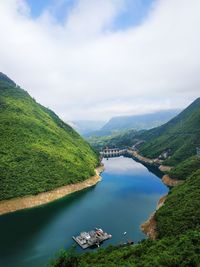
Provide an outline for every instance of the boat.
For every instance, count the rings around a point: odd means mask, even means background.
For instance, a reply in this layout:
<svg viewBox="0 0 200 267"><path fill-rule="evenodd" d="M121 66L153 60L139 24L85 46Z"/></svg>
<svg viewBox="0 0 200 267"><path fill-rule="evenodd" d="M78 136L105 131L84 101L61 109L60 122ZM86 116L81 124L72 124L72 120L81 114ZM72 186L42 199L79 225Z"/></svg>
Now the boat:
<svg viewBox="0 0 200 267"><path fill-rule="evenodd" d="M88 232L81 232L80 235L76 236L76 237L74 236L72 237L75 242L83 249L96 246L99 247L102 242L108 239L112 238L112 235L105 232L100 228L95 228L95 229Z"/></svg>

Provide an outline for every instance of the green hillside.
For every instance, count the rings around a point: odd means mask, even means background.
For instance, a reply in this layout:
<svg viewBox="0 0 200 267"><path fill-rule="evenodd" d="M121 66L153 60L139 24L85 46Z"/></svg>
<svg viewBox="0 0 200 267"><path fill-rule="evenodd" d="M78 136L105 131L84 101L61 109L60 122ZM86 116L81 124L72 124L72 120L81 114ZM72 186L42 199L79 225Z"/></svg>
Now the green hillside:
<svg viewBox="0 0 200 267"><path fill-rule="evenodd" d="M133 130L130 130L128 131L117 133L113 133L112 135L91 137L87 138L87 140L91 145L93 148L99 151L107 146L112 148L117 147L128 147L130 144L130 140L137 134L139 133Z"/></svg>
<svg viewBox="0 0 200 267"><path fill-rule="evenodd" d="M98 156L92 149L89 144L82 139L73 129L61 120L55 113L39 104L25 91L18 86L1 72L0 74L0 131L1 135L0 142L0 200L43 192L50 190L63 185L79 182L89 177L94 174L94 169L98 164Z"/></svg>
<svg viewBox="0 0 200 267"><path fill-rule="evenodd" d="M184 161L180 163L176 166L170 171L170 177L173 178L177 179L179 178L183 180L184 180L193 173L200 169L200 157L195 156L191 156L193 157L190 157Z"/></svg>
<svg viewBox="0 0 200 267"><path fill-rule="evenodd" d="M95 253L93 252L80 254L76 254L73 250L61 251L54 260L50 261L48 267L66 267L70 266L75 267L87 267L91 266L98 267L107 267L105 266L121 267L125 266L130 267L153 267L151 266L160 267L200 267L200 169L185 178L187 178L183 184L176 187L171 190L165 203L156 213L157 228L159 235L157 240L153 241L149 239L143 240L138 244L130 246L116 246L98 249Z"/></svg>
<svg viewBox="0 0 200 267"><path fill-rule="evenodd" d="M153 158L157 157L164 151L171 148L171 154L165 161L166 164L170 164L175 166L170 173L170 177L185 179L184 183L170 190L164 205L156 212L156 218L158 235L158 239L154 241L148 239L143 241L136 245L130 246L118 246L101 249L94 253L87 253L79 255L72 251L62 251L55 260L49 263L49 266L57 267L78 266L91 266L98 267L102 266L153 267L151 266L160 267L199 267L200 265L200 158L196 154L196 148L200 142L199 138L200 134L200 97L187 108L172 120L162 126L146 131L140 133L132 132L99 141L100 146L106 143L107 145L117 146L132 145L139 140L145 140L145 143L140 146L140 152L144 155Z"/></svg>
<svg viewBox="0 0 200 267"><path fill-rule="evenodd" d="M140 115L120 116L114 117L109 120L102 128L96 131L88 132L85 136L89 138L90 137L101 137L114 134L118 134L125 131L129 130L133 130L138 131L145 129L150 129L161 125L168 121L180 112L180 110L176 109L169 109L169 110L154 112L156 113L152 113Z"/></svg>
<svg viewBox="0 0 200 267"><path fill-rule="evenodd" d="M200 132L200 97L193 102L193 103L177 116L171 120L167 123L161 126L148 131L141 136L146 141L140 148L140 153L146 156L151 158L155 158L159 156L162 152L168 149L171 149L171 157L167 159L165 163L171 165L175 165L183 161L196 154L196 147L200 145L200 138L199 140Z"/></svg>
<svg viewBox="0 0 200 267"><path fill-rule="evenodd" d="M200 231L200 169L199 169L191 175L187 177L186 181L182 184L172 189L168 196L164 206L156 212L156 218L159 235L159 237L178 236L185 232L189 230L196 230Z"/></svg>
<svg viewBox="0 0 200 267"><path fill-rule="evenodd" d="M159 156L163 151L170 149L171 153L170 157L165 161L166 164L173 165L182 162L190 157L194 156L196 153L196 147L200 146L200 138L199 140L200 132L200 98L198 98L188 107L178 115L163 125L150 130L137 132L135 131L128 131L124 133L109 137L89 139L90 143L95 146L95 140L98 145L97 148L100 149L105 145L112 147L125 147L134 145L138 140L143 140L145 141L139 148L141 154L147 157L151 158L155 158Z"/></svg>
<svg viewBox="0 0 200 267"><path fill-rule="evenodd" d="M61 251L58 255L56 259L51 261L48 265L48 267L109 267L178 267L198 267L200 263L200 231L188 231L187 233L183 234L178 238L168 237L161 239L157 241L153 241L148 239L135 246L129 246L121 247L115 246L104 249L99 249L98 252L92 253L92 252L79 255L72 251Z"/></svg>

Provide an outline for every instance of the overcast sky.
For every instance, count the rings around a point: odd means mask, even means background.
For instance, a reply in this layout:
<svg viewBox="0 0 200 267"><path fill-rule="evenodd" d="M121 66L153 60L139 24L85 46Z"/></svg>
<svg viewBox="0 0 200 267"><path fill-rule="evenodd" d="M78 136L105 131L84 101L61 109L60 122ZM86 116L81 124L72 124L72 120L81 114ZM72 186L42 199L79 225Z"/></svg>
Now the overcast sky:
<svg viewBox="0 0 200 267"><path fill-rule="evenodd" d="M200 0L39 0L0 0L0 70L9 76L18 84L29 92L37 101L53 110L63 119L67 121L82 119L101 119L106 120L113 116L145 113L172 108L183 108L200 95Z"/></svg>

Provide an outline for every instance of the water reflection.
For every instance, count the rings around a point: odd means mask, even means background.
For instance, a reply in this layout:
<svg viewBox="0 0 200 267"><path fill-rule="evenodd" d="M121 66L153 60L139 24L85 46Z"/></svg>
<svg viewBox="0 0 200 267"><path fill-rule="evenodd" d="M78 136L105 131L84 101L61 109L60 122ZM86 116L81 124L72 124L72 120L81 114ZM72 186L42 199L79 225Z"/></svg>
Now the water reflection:
<svg viewBox="0 0 200 267"><path fill-rule="evenodd" d="M141 163L137 162L131 158L126 158L122 156L120 157L114 157L106 159L104 157L103 162L103 164L107 165L106 166L105 172L108 173L118 175L125 174L123 175L141 174L145 172L146 172L146 167L144 167Z"/></svg>
<svg viewBox="0 0 200 267"><path fill-rule="evenodd" d="M0 246L0 266L19 267L43 267L50 257L62 247L67 248L73 244L72 236L77 234L84 230L88 231L95 227L99 227L112 234L112 238L104 243L103 246L110 244L118 244L127 241L126 239L130 239L136 242L144 238L144 234L140 231L140 224L153 212L160 197L166 193L168 189L162 184L161 180L141 164L130 158L119 157L121 158L109 158L109 160L104 159L106 171L102 173L102 181L95 186L85 190L73 194L67 197L52 203L40 207L14 213L0 217L0 235L1 239ZM122 235L126 230L127 236Z"/></svg>

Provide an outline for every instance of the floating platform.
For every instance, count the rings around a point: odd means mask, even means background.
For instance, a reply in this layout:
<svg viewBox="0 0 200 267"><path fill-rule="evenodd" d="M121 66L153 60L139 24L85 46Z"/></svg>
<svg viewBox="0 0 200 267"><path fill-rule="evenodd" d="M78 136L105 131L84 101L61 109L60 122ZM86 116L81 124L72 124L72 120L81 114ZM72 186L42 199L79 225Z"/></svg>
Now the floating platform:
<svg viewBox="0 0 200 267"><path fill-rule="evenodd" d="M112 238L112 235L105 232L101 229L97 228L94 228L96 229L89 232L81 232L79 236L75 237L74 236L72 237L75 242L83 249L87 249L87 248L95 246L99 247L102 242L108 239Z"/></svg>

